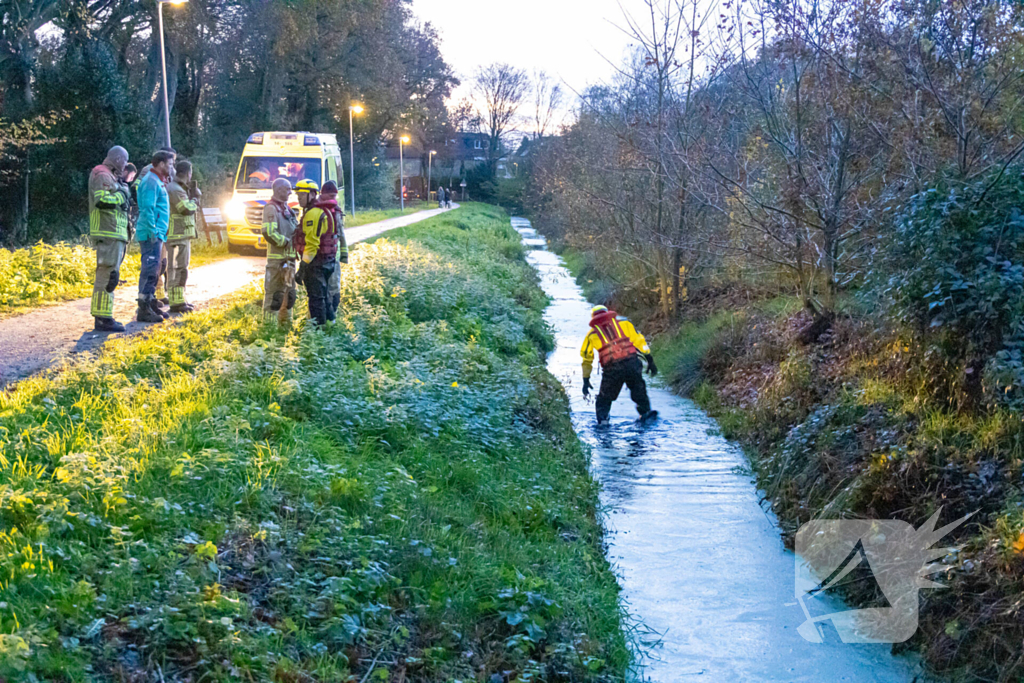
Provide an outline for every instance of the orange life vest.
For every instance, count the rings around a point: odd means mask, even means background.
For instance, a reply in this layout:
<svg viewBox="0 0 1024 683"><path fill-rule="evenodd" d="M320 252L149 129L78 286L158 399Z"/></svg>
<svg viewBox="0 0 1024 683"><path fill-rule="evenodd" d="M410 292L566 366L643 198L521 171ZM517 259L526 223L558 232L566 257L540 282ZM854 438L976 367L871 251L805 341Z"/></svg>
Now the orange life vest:
<svg viewBox="0 0 1024 683"><path fill-rule="evenodd" d="M636 356L637 350L632 341L624 334L619 323L616 318L617 314L613 311L604 311L594 316L590 322L592 330L597 334L603 344L598 350L601 367L605 367L610 364L631 358Z"/></svg>

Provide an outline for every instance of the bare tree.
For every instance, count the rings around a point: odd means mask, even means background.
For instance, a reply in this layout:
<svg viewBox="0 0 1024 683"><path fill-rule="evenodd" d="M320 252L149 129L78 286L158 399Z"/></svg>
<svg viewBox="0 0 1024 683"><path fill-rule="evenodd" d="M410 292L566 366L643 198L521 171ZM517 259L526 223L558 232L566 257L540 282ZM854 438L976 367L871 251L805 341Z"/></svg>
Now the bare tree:
<svg viewBox="0 0 1024 683"><path fill-rule="evenodd" d="M516 118L529 90L529 77L525 71L504 63L496 63L479 70L475 78L477 99L483 102L486 109L483 115L483 128L489 139L487 164L491 177L496 175L498 161L506 154L503 138Z"/></svg>
<svg viewBox="0 0 1024 683"><path fill-rule="evenodd" d="M464 98L453 108L449 111L449 117L455 129L462 132L475 132L479 131L481 124L481 119L472 100Z"/></svg>
<svg viewBox="0 0 1024 683"><path fill-rule="evenodd" d="M544 71L535 71L533 81L534 103L534 139L538 140L543 137L552 124L554 119L562 105L563 95L561 85L557 83Z"/></svg>

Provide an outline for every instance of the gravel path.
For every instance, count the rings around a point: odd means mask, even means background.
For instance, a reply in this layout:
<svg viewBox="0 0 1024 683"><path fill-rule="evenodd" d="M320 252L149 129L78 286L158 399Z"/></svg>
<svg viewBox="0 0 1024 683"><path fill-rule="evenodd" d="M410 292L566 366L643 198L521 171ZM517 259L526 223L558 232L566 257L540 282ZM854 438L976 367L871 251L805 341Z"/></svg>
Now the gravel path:
<svg viewBox="0 0 1024 683"><path fill-rule="evenodd" d="M63 304L41 308L22 315L0 321L0 388L48 367L64 356L99 349L110 336L123 336L94 332L89 299L85 298ZM241 288L263 275L265 256L238 256L196 268L189 273L188 300L198 307ZM375 237L385 232L430 218L443 212L439 209L432 209L369 224L346 230L346 238L350 245ZM134 282L118 287L115 297L115 319L126 323L126 334L139 333L152 325L133 321L136 307Z"/></svg>

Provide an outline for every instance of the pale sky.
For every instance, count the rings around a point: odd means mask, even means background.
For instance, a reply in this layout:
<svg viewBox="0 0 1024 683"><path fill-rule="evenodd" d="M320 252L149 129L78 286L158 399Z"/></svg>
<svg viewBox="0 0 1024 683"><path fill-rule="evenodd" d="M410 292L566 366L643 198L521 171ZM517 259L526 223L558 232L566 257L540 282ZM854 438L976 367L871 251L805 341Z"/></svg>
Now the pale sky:
<svg viewBox="0 0 1024 683"><path fill-rule="evenodd" d="M442 53L464 83L452 97L456 101L469 94L471 77L477 68L494 62L506 62L527 70L542 69L580 93L587 85L608 81L614 72L606 59L619 65L630 41L617 26L624 26L623 14L618 0L474 0L454 3L449 0L413 0L413 10L421 20L430 22L440 31ZM637 0L622 0L622 6L635 10L641 5ZM567 90L566 97L575 101L575 96Z"/></svg>

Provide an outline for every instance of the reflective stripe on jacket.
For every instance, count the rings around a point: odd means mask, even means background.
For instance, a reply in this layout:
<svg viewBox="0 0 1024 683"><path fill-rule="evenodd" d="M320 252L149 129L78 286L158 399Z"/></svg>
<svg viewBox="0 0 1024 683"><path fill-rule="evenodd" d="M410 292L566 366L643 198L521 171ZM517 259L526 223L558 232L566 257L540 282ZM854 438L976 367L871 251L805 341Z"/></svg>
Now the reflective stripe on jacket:
<svg viewBox="0 0 1024 683"><path fill-rule="evenodd" d="M262 233L267 242L267 260L279 260L296 259L297 255L292 243L292 239L298 227L298 219L294 210L285 203L272 199L264 206L262 221Z"/></svg>
<svg viewBox="0 0 1024 683"><path fill-rule="evenodd" d="M178 182L172 182L167 187L171 211L170 218L170 223L167 235L167 241L193 239L197 237L196 226L196 213L198 209L197 202L189 198L187 191Z"/></svg>
<svg viewBox="0 0 1024 683"><path fill-rule="evenodd" d="M166 241L169 226L170 208L168 193L163 179L155 171L150 171L141 180L138 185L137 193L139 208L139 217L137 225L136 240L142 242L154 239Z"/></svg>
<svg viewBox="0 0 1024 683"><path fill-rule="evenodd" d="M128 226L129 192L127 187L120 183L110 168L102 164L95 167L90 174L88 185L89 199L89 236L118 239L124 241L128 241Z"/></svg>
<svg viewBox="0 0 1024 683"><path fill-rule="evenodd" d="M635 328L629 320L616 317L613 312L607 316L595 316L591 329L584 341L581 350L583 377L588 379L592 372L594 353L598 352L602 366L635 355L637 351L644 354L650 353L649 347L644 337Z"/></svg>

